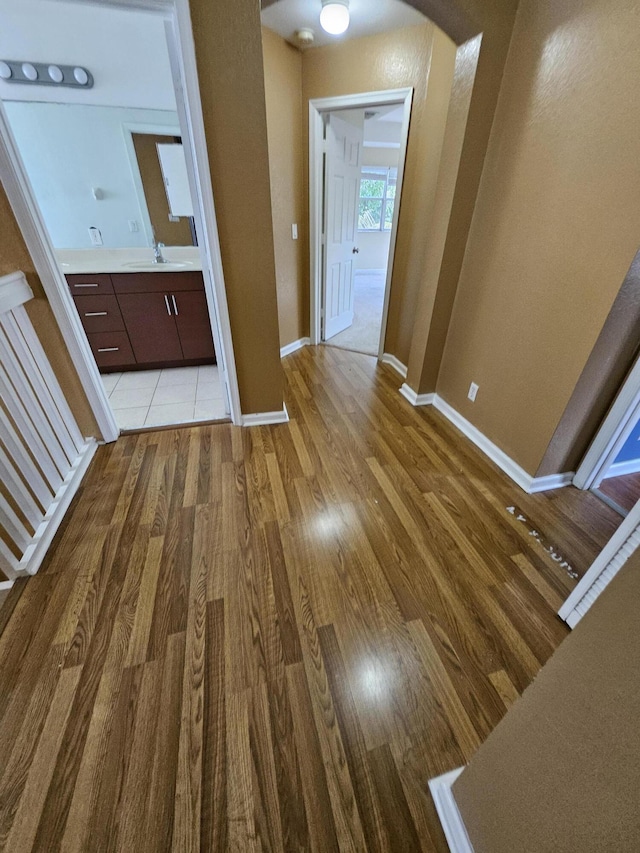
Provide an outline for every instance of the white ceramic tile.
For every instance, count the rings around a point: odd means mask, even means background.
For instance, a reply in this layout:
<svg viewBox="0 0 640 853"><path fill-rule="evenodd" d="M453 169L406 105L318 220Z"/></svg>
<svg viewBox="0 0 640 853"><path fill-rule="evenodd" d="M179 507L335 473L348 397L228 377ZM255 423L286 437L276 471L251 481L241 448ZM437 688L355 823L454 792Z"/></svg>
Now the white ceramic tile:
<svg viewBox="0 0 640 853"><path fill-rule="evenodd" d="M122 429L136 429L144 426L146 417L148 412L148 406L122 409L114 411L118 426Z"/></svg>
<svg viewBox="0 0 640 853"><path fill-rule="evenodd" d="M195 405L194 420L214 420L228 418L228 414L226 413L223 401L221 400L205 400L197 401Z"/></svg>
<svg viewBox="0 0 640 853"><path fill-rule="evenodd" d="M192 406L195 401L196 395L196 385L186 384L184 385L173 385L156 388L151 403L152 406L163 405L190 403Z"/></svg>
<svg viewBox="0 0 640 853"><path fill-rule="evenodd" d="M222 384L218 381L213 381L209 382L199 381L197 387L196 396L196 400L205 400L222 399L223 397Z"/></svg>
<svg viewBox="0 0 640 853"><path fill-rule="evenodd" d="M145 423L145 426L161 426L171 424L182 424L193 420L193 403L181 404L155 405L149 408Z"/></svg>
<svg viewBox="0 0 640 853"><path fill-rule="evenodd" d="M198 382L207 382L217 380L219 379L219 369L217 365L203 365L198 367Z"/></svg>
<svg viewBox="0 0 640 853"><path fill-rule="evenodd" d="M151 403L154 392L154 388L140 388L136 389L120 390L116 388L110 396L109 400L112 407L115 410L140 407L144 406L148 407Z"/></svg>
<svg viewBox="0 0 640 853"><path fill-rule="evenodd" d="M121 373L114 373L110 374L102 374L101 379L106 392L109 395L115 388L122 375Z"/></svg>
<svg viewBox="0 0 640 853"><path fill-rule="evenodd" d="M162 370L158 383L158 388L175 385L196 384L198 375L198 367L185 367L183 368L168 368Z"/></svg>
<svg viewBox="0 0 640 853"><path fill-rule="evenodd" d="M158 382L161 372L160 370L151 370L147 371L136 371L123 373L115 390L119 391L126 390L130 390L144 388L155 388Z"/></svg>

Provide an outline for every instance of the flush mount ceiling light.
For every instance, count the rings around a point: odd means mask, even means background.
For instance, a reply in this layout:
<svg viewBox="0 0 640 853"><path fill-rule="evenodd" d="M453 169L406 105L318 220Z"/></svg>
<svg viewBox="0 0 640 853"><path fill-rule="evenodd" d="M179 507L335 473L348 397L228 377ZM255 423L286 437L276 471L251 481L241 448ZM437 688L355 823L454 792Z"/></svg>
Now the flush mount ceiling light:
<svg viewBox="0 0 640 853"><path fill-rule="evenodd" d="M323 29L328 33L332 35L340 35L348 29L350 21L349 4L348 0L322 0L322 10L320 16L320 22Z"/></svg>

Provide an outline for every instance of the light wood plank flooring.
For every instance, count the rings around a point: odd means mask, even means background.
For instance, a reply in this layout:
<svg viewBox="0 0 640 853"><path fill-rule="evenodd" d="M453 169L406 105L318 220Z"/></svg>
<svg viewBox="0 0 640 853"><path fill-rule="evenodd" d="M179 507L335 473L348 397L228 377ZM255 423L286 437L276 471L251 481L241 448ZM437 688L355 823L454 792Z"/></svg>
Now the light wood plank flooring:
<svg viewBox="0 0 640 853"><path fill-rule="evenodd" d="M289 424L248 430L219 425L127 436L100 450L39 575L15 586L0 615L0 845L5 851L299 851L446 851L426 781L467 761L568 632L554 613L575 582L530 531L534 530L582 574L621 519L593 495L570 490L527 497L490 464L435 411L413 409L398 393L398 376L372 358L324 347L302 351L285 360Z"/></svg>

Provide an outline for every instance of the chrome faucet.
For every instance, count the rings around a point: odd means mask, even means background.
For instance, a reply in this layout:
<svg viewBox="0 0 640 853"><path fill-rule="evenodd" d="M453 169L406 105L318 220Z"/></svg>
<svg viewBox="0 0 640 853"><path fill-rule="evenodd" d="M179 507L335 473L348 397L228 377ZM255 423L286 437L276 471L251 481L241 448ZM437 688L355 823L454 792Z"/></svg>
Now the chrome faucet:
<svg viewBox="0 0 640 853"><path fill-rule="evenodd" d="M165 246L165 244L161 242L157 242L154 234L153 239L154 263L158 264L162 264L167 263L167 261L162 254L162 250Z"/></svg>

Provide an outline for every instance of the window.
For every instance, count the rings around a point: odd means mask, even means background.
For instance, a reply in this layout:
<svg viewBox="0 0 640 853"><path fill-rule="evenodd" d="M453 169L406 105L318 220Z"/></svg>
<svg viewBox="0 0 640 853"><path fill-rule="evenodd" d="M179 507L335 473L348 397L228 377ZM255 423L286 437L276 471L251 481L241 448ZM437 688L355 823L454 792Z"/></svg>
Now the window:
<svg viewBox="0 0 640 853"><path fill-rule="evenodd" d="M397 175L397 168L376 167L366 166L362 168L360 186L359 209L358 231L391 231L392 225L396 193Z"/></svg>

